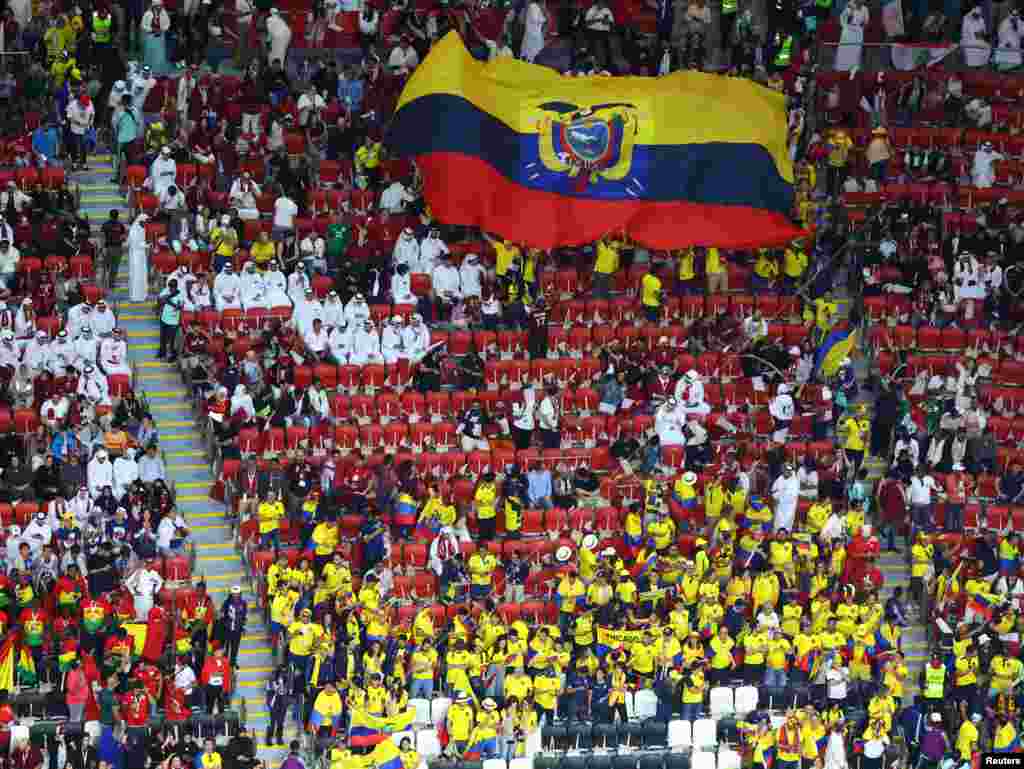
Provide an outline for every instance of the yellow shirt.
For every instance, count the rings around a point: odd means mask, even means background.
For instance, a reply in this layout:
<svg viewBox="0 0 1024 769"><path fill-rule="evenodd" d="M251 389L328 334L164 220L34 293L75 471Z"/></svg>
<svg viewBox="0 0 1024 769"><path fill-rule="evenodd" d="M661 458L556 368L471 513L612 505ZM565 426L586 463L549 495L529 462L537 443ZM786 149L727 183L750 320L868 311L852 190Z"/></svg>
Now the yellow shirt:
<svg viewBox="0 0 1024 769"><path fill-rule="evenodd" d="M521 701L532 694L533 688L533 680L525 673L521 675L513 673L509 675L505 678L505 694L506 698L516 698Z"/></svg>
<svg viewBox="0 0 1024 769"><path fill-rule="evenodd" d="M749 633L745 638L743 642L745 651L745 662L752 664L762 664L765 660L765 654L769 647L769 640L767 634L760 632Z"/></svg>
<svg viewBox="0 0 1024 769"><path fill-rule="evenodd" d="M695 268L695 254L693 249L689 248L681 251L679 255L678 270L677 275L679 280L685 281L694 279L696 275Z"/></svg>
<svg viewBox="0 0 1024 769"><path fill-rule="evenodd" d="M473 726L474 715L472 707L467 704L454 703L448 710L447 722L449 735L452 740L461 742L468 740Z"/></svg>
<svg viewBox="0 0 1024 769"><path fill-rule="evenodd" d="M642 674L653 674L654 667L655 647L644 642L639 642L633 644L630 648L630 660L631 668L635 671Z"/></svg>
<svg viewBox="0 0 1024 769"><path fill-rule="evenodd" d="M836 314L838 309L837 303L828 301L823 298L819 298L814 301L815 315L815 321L818 328L824 331L829 331L832 325L832 321Z"/></svg>
<svg viewBox="0 0 1024 769"><path fill-rule="evenodd" d="M778 276L779 268L778 263L767 249L760 249L755 263L754 270L757 275L766 280L773 280Z"/></svg>
<svg viewBox="0 0 1024 769"><path fill-rule="evenodd" d="M719 274L725 271L725 266L721 259L719 249L715 247L710 247L706 249L705 264L705 270L706 274Z"/></svg>
<svg viewBox="0 0 1024 769"><path fill-rule="evenodd" d="M488 551L477 551L470 556L468 567L472 584L480 586L491 586L492 575L497 567L497 560L495 556Z"/></svg>
<svg viewBox="0 0 1024 769"><path fill-rule="evenodd" d="M848 158L849 152L853 145L853 143L849 135L845 131L840 131L832 134L828 141L832 148L829 154L828 159L829 164L834 167L841 167L846 165Z"/></svg>
<svg viewBox="0 0 1024 769"><path fill-rule="evenodd" d="M709 644L713 654L711 662L712 667L719 670L731 667L734 661L732 654L735 643L731 637L723 639L719 636L715 636L711 640Z"/></svg>
<svg viewBox="0 0 1024 769"><path fill-rule="evenodd" d="M777 670L785 670L787 667L787 656L792 649L791 644L784 638L780 638L768 641L767 667Z"/></svg>
<svg viewBox="0 0 1024 769"><path fill-rule="evenodd" d="M257 241L252 244L250 251L251 256L254 262L259 266L265 266L276 254L275 244L269 240L265 242Z"/></svg>
<svg viewBox="0 0 1024 769"><path fill-rule="evenodd" d="M607 240L602 240L597 243L597 254L594 271L601 274L610 275L616 272L619 268L620 261L619 252L620 244L614 241Z"/></svg>
<svg viewBox="0 0 1024 769"><path fill-rule="evenodd" d="M311 653L315 643L323 636L324 631L321 625L310 622L295 621L288 626L288 634L290 638L289 651L295 655L306 656Z"/></svg>
<svg viewBox="0 0 1024 769"><path fill-rule="evenodd" d="M641 281L641 299L643 306L656 308L661 306L661 300L662 282L656 275L649 273L644 275Z"/></svg>
<svg viewBox="0 0 1024 769"><path fill-rule="evenodd" d="M282 590L277 592L271 605L271 617L272 621L280 625L288 625L292 623L294 607L300 597L297 591L291 590L286 591Z"/></svg>
<svg viewBox="0 0 1024 769"><path fill-rule="evenodd" d="M783 264L783 271L786 276L792 278L798 278L805 272L808 262L807 254L801 249L792 247L785 250Z"/></svg>
<svg viewBox="0 0 1024 769"><path fill-rule="evenodd" d="M316 526L312 534L312 540L315 546L315 553L319 556L328 556L332 554L338 545L339 537L339 532L338 527L335 523L322 522Z"/></svg>
<svg viewBox="0 0 1024 769"><path fill-rule="evenodd" d="M496 514L495 502L497 495L496 487L494 483L480 483L474 495L474 499L478 520L485 520L495 518Z"/></svg>
<svg viewBox="0 0 1024 769"><path fill-rule="evenodd" d="M259 533L263 534L275 531L279 528L279 520L284 517L284 504L278 501L273 503L267 502L261 503L258 507L257 514L259 522Z"/></svg>
<svg viewBox="0 0 1024 769"><path fill-rule="evenodd" d="M977 728L970 720L966 720L962 724L959 731L956 743L956 747L960 754L961 760L967 761L971 760L972 752L978 743L979 735Z"/></svg>
<svg viewBox="0 0 1024 769"><path fill-rule="evenodd" d="M507 273L508 268L519 255L520 251L518 247L508 241L500 242L495 241L493 244L496 256L496 276L501 277Z"/></svg>
<svg viewBox="0 0 1024 769"><path fill-rule="evenodd" d="M380 163L380 157L382 149L381 143L377 142L373 142L368 145L364 144L358 148L355 154L355 163L358 170L367 170L376 168Z"/></svg>
<svg viewBox="0 0 1024 769"><path fill-rule="evenodd" d="M846 438L844 448L855 451L863 451L865 446L864 440L869 428L869 422L865 419L857 419L853 417L849 417L844 420L843 425L846 431Z"/></svg>
<svg viewBox="0 0 1024 769"><path fill-rule="evenodd" d="M534 681L534 694L535 700L540 707L547 710L554 710L556 707L558 694L560 693L561 687L559 677L554 675L537 675Z"/></svg>
<svg viewBox="0 0 1024 769"><path fill-rule="evenodd" d="M703 673L698 669L691 672L689 680L684 684L683 697L683 702L689 704L702 702L705 685L705 681Z"/></svg>
<svg viewBox="0 0 1024 769"><path fill-rule="evenodd" d="M434 671L436 667L438 655L436 650L430 646L414 651L411 659L412 671L412 676L414 680L432 680L434 676Z"/></svg>
<svg viewBox="0 0 1024 769"><path fill-rule="evenodd" d="M995 693L1007 692L1020 677L1024 668L1024 664L1018 659L999 655L993 658L990 664L991 679L990 683L991 691Z"/></svg>
<svg viewBox="0 0 1024 769"><path fill-rule="evenodd" d="M337 691L331 692L325 690L316 695L316 700L313 704L313 710L320 714L329 718L334 718L341 715L341 696Z"/></svg>
<svg viewBox="0 0 1024 769"><path fill-rule="evenodd" d="M567 576L560 581L557 590L558 595L560 598L560 611L567 613L574 613L576 609L577 599L585 595L586 587L580 579L571 579Z"/></svg>

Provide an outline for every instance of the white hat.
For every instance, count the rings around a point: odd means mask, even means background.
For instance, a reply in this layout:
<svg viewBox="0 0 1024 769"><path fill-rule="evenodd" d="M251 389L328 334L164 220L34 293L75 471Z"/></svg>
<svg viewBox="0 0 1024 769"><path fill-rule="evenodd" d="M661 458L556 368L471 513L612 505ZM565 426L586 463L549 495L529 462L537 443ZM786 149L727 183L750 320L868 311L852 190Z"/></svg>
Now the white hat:
<svg viewBox="0 0 1024 769"><path fill-rule="evenodd" d="M942 715L936 711L931 714L931 721L934 723L942 723Z"/></svg>
<svg viewBox="0 0 1024 769"><path fill-rule="evenodd" d="M220 222L222 225L226 225L230 224L231 220L230 216L227 214L223 214L220 218Z"/></svg>
<svg viewBox="0 0 1024 769"><path fill-rule="evenodd" d="M161 149L161 153L166 156L171 154L171 150L170 146L166 145L164 145Z"/></svg>
<svg viewBox="0 0 1024 769"><path fill-rule="evenodd" d="M591 533L584 536L581 543L582 547L588 550L593 550L597 546L598 540L597 536Z"/></svg>
<svg viewBox="0 0 1024 769"><path fill-rule="evenodd" d="M280 15L280 10L275 7L270 9L269 13L272 15L276 16Z"/></svg>
<svg viewBox="0 0 1024 769"><path fill-rule="evenodd" d="M241 594L241 588L240 586L236 584L231 589L231 593L236 595Z"/></svg>
<svg viewBox="0 0 1024 769"><path fill-rule="evenodd" d="M617 556L617 552L614 547L610 546L601 551L601 556L612 557Z"/></svg>
<svg viewBox="0 0 1024 769"><path fill-rule="evenodd" d="M691 486L695 484L698 478L697 474L692 471L688 471L683 474L682 479L684 483Z"/></svg>
<svg viewBox="0 0 1024 769"><path fill-rule="evenodd" d="M975 723L978 723L982 721L982 715L978 713L973 713L971 716L971 721Z"/></svg>
<svg viewBox="0 0 1024 769"><path fill-rule="evenodd" d="M699 375L697 371L693 369L690 370L685 373L685 378L690 381L694 381L698 379Z"/></svg>
<svg viewBox="0 0 1024 769"><path fill-rule="evenodd" d="M572 550L569 546L563 545L558 547L555 553L555 560L560 563L565 563L569 561L572 555Z"/></svg>
<svg viewBox="0 0 1024 769"><path fill-rule="evenodd" d="M793 346L788 349L789 354L795 356L800 356L801 352L798 346Z"/></svg>
<svg viewBox="0 0 1024 769"><path fill-rule="evenodd" d="M828 401L832 400L833 395L831 389L827 387L823 387L821 393L821 397L823 401Z"/></svg>

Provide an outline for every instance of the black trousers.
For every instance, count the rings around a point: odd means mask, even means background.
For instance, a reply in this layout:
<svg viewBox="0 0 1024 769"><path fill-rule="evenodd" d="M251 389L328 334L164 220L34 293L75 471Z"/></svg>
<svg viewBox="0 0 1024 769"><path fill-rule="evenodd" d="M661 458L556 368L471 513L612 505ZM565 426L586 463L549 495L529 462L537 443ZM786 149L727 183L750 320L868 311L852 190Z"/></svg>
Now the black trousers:
<svg viewBox="0 0 1024 769"><path fill-rule="evenodd" d="M543 448L548 449L556 449L560 448L561 439L560 438L560 432L557 430L550 430L540 429Z"/></svg>
<svg viewBox="0 0 1024 769"><path fill-rule="evenodd" d="M226 631L225 636L225 640L227 655L232 666L236 666L242 635L242 630L236 631Z"/></svg>
<svg viewBox="0 0 1024 769"><path fill-rule="evenodd" d="M226 699L223 686L216 686L207 684L206 687L206 709L207 713L212 715L216 706L218 713L223 713L226 708Z"/></svg>
<svg viewBox="0 0 1024 769"><path fill-rule="evenodd" d="M478 525L479 537L481 541L490 541L494 540L496 536L497 520L496 516L486 519L478 519Z"/></svg>
<svg viewBox="0 0 1024 769"><path fill-rule="evenodd" d="M514 444L517 450L524 450L529 449L532 435L532 430L524 430L513 425L511 429Z"/></svg>
<svg viewBox="0 0 1024 769"><path fill-rule="evenodd" d="M178 326L166 323L162 321L160 323L160 340L158 356L172 359L176 356L175 345L178 330Z"/></svg>

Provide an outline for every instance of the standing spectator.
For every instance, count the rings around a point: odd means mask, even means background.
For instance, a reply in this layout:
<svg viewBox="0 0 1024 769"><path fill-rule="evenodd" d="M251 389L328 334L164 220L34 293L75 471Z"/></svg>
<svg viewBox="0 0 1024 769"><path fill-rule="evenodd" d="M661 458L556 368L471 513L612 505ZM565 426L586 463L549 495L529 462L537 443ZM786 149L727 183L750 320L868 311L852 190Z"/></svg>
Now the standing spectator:
<svg viewBox="0 0 1024 769"><path fill-rule="evenodd" d="M87 139L94 126L95 116L95 109L89 96L84 87L79 90L79 96L74 100L69 102L66 112L69 124L69 135L71 142L70 152L72 159L72 170L87 171L86 161L87 151Z"/></svg>
<svg viewBox="0 0 1024 769"><path fill-rule="evenodd" d="M238 584L231 587L231 593L222 606L221 614L224 623L225 641L227 648L229 662L232 668L238 668L237 661L241 640L244 633L247 619L247 603L241 594L241 588Z"/></svg>
<svg viewBox="0 0 1024 769"><path fill-rule="evenodd" d="M169 362L175 361L177 356L176 349L177 336L184 300L178 288L178 283L176 279L170 279L166 288L160 293L158 301L160 308L160 338L158 358L165 359Z"/></svg>

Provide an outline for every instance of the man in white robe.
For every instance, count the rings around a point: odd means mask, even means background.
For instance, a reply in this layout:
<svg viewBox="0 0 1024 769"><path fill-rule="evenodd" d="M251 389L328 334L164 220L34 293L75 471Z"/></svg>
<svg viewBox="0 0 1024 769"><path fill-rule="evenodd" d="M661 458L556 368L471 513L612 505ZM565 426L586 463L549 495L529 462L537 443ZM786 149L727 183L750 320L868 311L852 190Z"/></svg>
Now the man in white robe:
<svg viewBox="0 0 1024 769"><path fill-rule="evenodd" d="M292 37L292 30L277 8L272 8L266 22L267 36L269 51L268 58L269 62L279 61L285 68L287 53Z"/></svg>
<svg viewBox="0 0 1024 769"><path fill-rule="evenodd" d="M270 307L289 307L293 304L288 293L288 279L280 270L277 260L272 260L263 276L267 292L267 301Z"/></svg>
<svg viewBox="0 0 1024 769"><path fill-rule="evenodd" d="M106 376L92 365L87 363L84 367L83 372L78 381L77 393L93 406L102 405L107 406L111 405L108 382Z"/></svg>
<svg viewBox="0 0 1024 769"><path fill-rule="evenodd" d="M176 163L172 156L171 148L165 145L161 150L159 155L150 164L148 183L153 194L159 199L163 198L169 187L175 184L177 168Z"/></svg>
<svg viewBox="0 0 1024 769"><path fill-rule="evenodd" d="M29 340L25 345L23 353L23 361L28 366L33 378L49 368L50 347L48 334L44 331L40 330L33 339Z"/></svg>
<svg viewBox="0 0 1024 769"><path fill-rule="evenodd" d="M239 219L248 220L255 220L259 218L259 212L256 206L257 197L261 194L261 189L257 183L252 180L250 172L244 171L242 176L236 179L229 190L229 204L238 210Z"/></svg>
<svg viewBox="0 0 1024 769"><path fill-rule="evenodd" d="M981 6L976 6L967 14L963 18L961 29L961 46L967 67L982 67L988 64L991 53L991 44L988 39L988 30Z"/></svg>
<svg viewBox="0 0 1024 769"><path fill-rule="evenodd" d="M710 405L706 403L703 383L697 371L690 369L676 386L675 397L684 416L691 414L709 414L711 410Z"/></svg>
<svg viewBox="0 0 1024 769"><path fill-rule="evenodd" d="M409 324L402 330L403 340L403 345L406 355L411 362L416 363L422 359L430 345L430 330L423 322L422 316L418 313L413 313Z"/></svg>
<svg viewBox="0 0 1024 769"><path fill-rule="evenodd" d="M353 333L352 349L349 356L349 363L355 365L364 365L372 363L376 364L383 363L383 357L381 353L380 337L371 321L367 320Z"/></svg>
<svg viewBox="0 0 1024 769"><path fill-rule="evenodd" d="M346 305L345 312L345 316L350 328L357 328L370 319L370 309L364 297L361 293L355 295Z"/></svg>
<svg viewBox="0 0 1024 769"><path fill-rule="evenodd" d="M229 262L224 265L223 270L214 281L213 293L216 306L218 310L222 311L229 308L242 309L241 300L241 282L239 276L234 272L233 265Z"/></svg>
<svg viewBox="0 0 1024 769"><path fill-rule="evenodd" d="M799 499L799 481L793 470L792 465L787 463L784 467L783 472L774 482L771 489L771 494L775 504L774 517L774 527L775 533L783 529L792 533Z"/></svg>
<svg viewBox="0 0 1024 769"><path fill-rule="evenodd" d="M130 227L127 239L129 270L129 293L131 302L142 302L146 300L148 292L148 261L147 257L149 246L146 239L145 225L150 218L144 213L140 213Z"/></svg>
<svg viewBox="0 0 1024 769"><path fill-rule="evenodd" d="M680 403L674 398L670 398L656 410L655 415L654 429L658 435L661 446L685 446L687 439L683 426L686 420Z"/></svg>
<svg viewBox="0 0 1024 769"><path fill-rule="evenodd" d="M97 301L95 310L92 314L90 325L97 336L107 336L113 333L117 324L117 319L105 300L101 298Z"/></svg>
<svg viewBox="0 0 1024 769"><path fill-rule="evenodd" d="M474 297L479 299L482 295L482 289L485 270L481 264L477 254L469 253L464 259L459 269L460 290L464 298Z"/></svg>
<svg viewBox="0 0 1024 769"><path fill-rule="evenodd" d="M406 357L402 339L403 321L401 316L396 315L391 318L389 323L385 325L381 333L380 350L386 364L391 365Z"/></svg>
<svg viewBox="0 0 1024 769"><path fill-rule="evenodd" d="M65 329L61 329L58 333L56 339L51 345L51 350L49 370L52 375L59 378L66 376L68 369L74 366L75 356L74 346Z"/></svg>
<svg viewBox="0 0 1024 769"><path fill-rule="evenodd" d="M125 455L115 459L113 463L113 490L116 498L121 499L130 487L139 477L139 469L133 451L129 450Z"/></svg>
<svg viewBox="0 0 1024 769"><path fill-rule="evenodd" d="M255 263L246 262L239 280L240 286L240 300L244 310L260 308L269 310L270 306L267 301L265 281L262 275L257 272Z"/></svg>
<svg viewBox="0 0 1024 769"><path fill-rule="evenodd" d="M93 500L98 498L103 488L107 486L113 487L113 467L105 449L100 449L88 464L87 469L87 478L89 493Z"/></svg>
<svg viewBox="0 0 1024 769"><path fill-rule="evenodd" d="M87 326L82 329L80 334L76 337L73 343L74 349L74 367L80 371L84 370L86 364L96 365L98 358L98 348L97 341L90 326Z"/></svg>
<svg viewBox="0 0 1024 769"><path fill-rule="evenodd" d="M353 336L348 326L343 323L335 328L330 332L328 343L330 352L335 361L340 365L347 365L349 362L349 358L353 345Z"/></svg>
<svg viewBox="0 0 1024 769"><path fill-rule="evenodd" d="M1010 13L1000 24L998 30L998 49L995 54L994 60L997 68L1003 70L1010 70L1022 66L1021 42L1024 32L1018 10L1014 8Z"/></svg>
<svg viewBox="0 0 1024 769"><path fill-rule="evenodd" d="M994 162L1003 160L1005 156L1001 153L994 150L991 142L985 141L974 154L971 172L973 184L978 188L991 188L995 181L995 173Z"/></svg>
<svg viewBox="0 0 1024 769"><path fill-rule="evenodd" d="M414 231L409 227L405 227L394 245L392 257L395 266L404 264L409 268L410 272L416 271L420 260L420 245L415 236Z"/></svg>
<svg viewBox="0 0 1024 769"><path fill-rule="evenodd" d="M332 329L342 325L344 321L345 307L336 291L332 289L329 293L323 305L324 313L324 322L328 329Z"/></svg>
<svg viewBox="0 0 1024 769"><path fill-rule="evenodd" d="M316 297L312 289L307 289L304 300L296 304L292 317L292 321L294 326L300 335L305 335L312 327L312 323L315 318L319 318L323 323L324 319L324 309L321 303Z"/></svg>
<svg viewBox="0 0 1024 769"><path fill-rule="evenodd" d="M115 328L113 336L102 340L99 347L99 360L101 368L108 376L114 374L124 374L131 375L131 369L129 364L127 343L124 338L123 329Z"/></svg>

